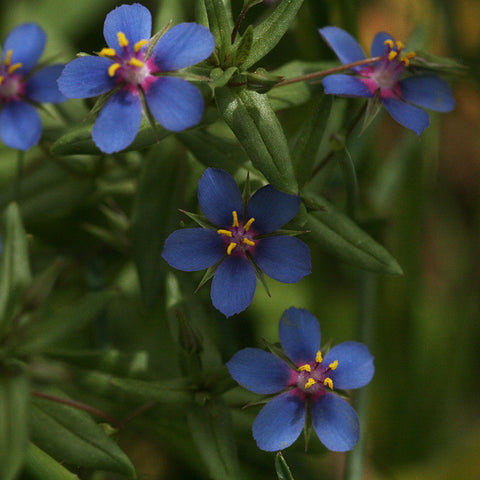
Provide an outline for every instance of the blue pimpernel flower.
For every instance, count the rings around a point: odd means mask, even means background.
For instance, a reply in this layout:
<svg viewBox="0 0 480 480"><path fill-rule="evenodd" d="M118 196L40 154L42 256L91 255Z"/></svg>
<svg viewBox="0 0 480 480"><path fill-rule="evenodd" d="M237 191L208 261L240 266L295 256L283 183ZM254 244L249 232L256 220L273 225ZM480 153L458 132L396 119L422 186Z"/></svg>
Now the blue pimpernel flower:
<svg viewBox="0 0 480 480"><path fill-rule="evenodd" d="M46 34L36 23L25 23L15 28L6 38L0 63L0 135L3 142L9 147L25 151L37 144L40 139L42 131L42 125L39 113L35 110L35 103L58 103L67 99L60 93L56 82L64 66L60 65L53 65L34 71L35 66L43 53L46 41Z"/></svg>
<svg viewBox="0 0 480 480"><path fill-rule="evenodd" d="M227 364L230 373L235 380L246 389L259 394L274 394L282 392L267 403L259 413L253 424L253 435L259 448L266 451L278 451L290 446L298 437L305 425L306 414L309 409L313 427L322 443L331 451L347 451L352 449L359 439L359 422L356 413L346 400L336 394L334 389L356 389L369 383L374 373L373 357L366 346L358 342L348 341L337 345L323 355L320 349L320 327L317 318L306 310L292 307L284 312L279 323L279 332L280 342L291 364L268 352L255 348L248 348L238 351Z"/></svg>
<svg viewBox="0 0 480 480"><path fill-rule="evenodd" d="M351 69L354 75L342 74L327 75L322 81L325 93L342 96L357 97L373 97L377 95L383 105L394 119L402 125L412 130L419 135L429 125L429 115L419 107L442 112L451 111L456 104L449 85L442 79L435 75L429 74L409 74L410 59L417 55L413 52L402 55L404 47L400 41L395 41L388 33L380 32L375 37L372 43L371 52L372 57L382 57L380 60L366 65L356 66ZM358 42L347 32L337 27L328 26L320 29L319 33L332 49L343 64L359 61L367 58Z"/></svg>
<svg viewBox="0 0 480 480"><path fill-rule="evenodd" d="M294 218L300 208L300 198L279 191L270 185L266 185L255 192L245 207L240 191L232 176L223 170L209 167L199 181L198 200L204 215L215 227L210 228L187 228L175 231L166 240L162 256L172 267L185 271L198 271L211 267L220 262L213 278L211 292L212 304L227 317L240 312L247 308L253 298L257 282L254 262L259 269L272 278L284 283L295 283L311 272L310 249L298 238L282 235L271 235L277 230Z"/></svg>
<svg viewBox="0 0 480 480"><path fill-rule="evenodd" d="M149 10L140 4L118 6L107 15L104 25L104 36L108 47L102 49L97 56L82 56L67 64L58 82L61 91L69 98L87 98L112 92L100 111L93 128L92 137L99 149L107 153L120 151L132 143L139 129L142 118L142 101L140 93L144 95L147 107L155 119L165 128L172 131L181 131L197 124L202 118L204 107L202 95L196 87L184 80L171 75L171 73L202 61L209 57L214 47L214 38L207 28L195 23L183 23L175 26L164 34L147 55L150 41L152 20Z"/></svg>

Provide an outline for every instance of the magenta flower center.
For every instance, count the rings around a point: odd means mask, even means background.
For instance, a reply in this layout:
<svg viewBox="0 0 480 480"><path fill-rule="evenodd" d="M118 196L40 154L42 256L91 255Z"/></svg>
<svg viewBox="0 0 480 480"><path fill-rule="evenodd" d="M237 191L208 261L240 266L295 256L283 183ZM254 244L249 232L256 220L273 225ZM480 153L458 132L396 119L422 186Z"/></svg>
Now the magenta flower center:
<svg viewBox="0 0 480 480"><path fill-rule="evenodd" d="M231 213L233 218L232 227L217 230L218 234L222 235L225 241L227 255L238 255L246 257L246 252L252 253L258 240L254 240L256 233L251 227L255 220L252 216L244 225L243 221L239 221L236 210Z"/></svg>
<svg viewBox="0 0 480 480"><path fill-rule="evenodd" d="M18 100L19 96L23 94L25 89L24 83L22 75L15 72L23 66L20 62L12 64L11 58L12 56L12 51L11 49L7 51L4 62L0 66L0 102L5 103L11 100Z"/></svg>
<svg viewBox="0 0 480 480"><path fill-rule="evenodd" d="M315 361L302 365L297 369L298 373L296 381L297 388L304 394L316 396L322 395L326 389L333 389L333 381L329 374L338 367L338 359L328 365L324 365L321 351L317 352Z"/></svg>

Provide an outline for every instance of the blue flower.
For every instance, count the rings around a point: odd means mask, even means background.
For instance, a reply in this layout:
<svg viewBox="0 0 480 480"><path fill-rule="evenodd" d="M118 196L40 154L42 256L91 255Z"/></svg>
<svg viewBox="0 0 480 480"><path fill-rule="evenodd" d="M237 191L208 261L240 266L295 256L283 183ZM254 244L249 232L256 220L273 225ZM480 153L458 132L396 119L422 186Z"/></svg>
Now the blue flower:
<svg viewBox="0 0 480 480"><path fill-rule="evenodd" d="M69 98L87 98L112 92L99 114L93 127L92 138L99 149L107 153L120 151L132 143L139 129L142 118L142 101L140 93L144 95L147 106L154 118L165 128L172 131L181 131L197 124L201 119L204 107L202 95L196 87L181 78L163 73L176 71L195 64L209 57L214 47L213 35L204 27L195 23L183 23L175 26L162 36L147 56L151 33L151 15L148 9L139 4L118 6L107 15L104 25L104 36L108 47L101 50L97 56L83 56L67 64L58 82L61 91Z"/></svg>
<svg viewBox="0 0 480 480"><path fill-rule="evenodd" d="M366 65L358 66L351 69L354 75L342 74L327 75L323 80L323 85L326 93L342 96L357 97L373 97L377 95L384 106L393 118L402 125L412 130L419 135L429 125L429 115L419 107L442 112L451 111L456 105L449 85L443 80L435 75L429 74L408 75L409 71L410 59L417 55L413 52L402 55L404 45L399 41L395 41L388 33L380 32L375 36L371 48L372 57L382 57L379 61ZM365 54L359 44L350 34L339 28L331 26L327 26L318 31L343 64L355 62L366 58Z"/></svg>
<svg viewBox="0 0 480 480"><path fill-rule="evenodd" d="M320 327L317 319L308 310L291 308L283 313L279 326L279 335L281 344L292 365L269 352L254 348L247 348L237 352L227 364L230 373L235 380L246 389L259 394L273 394L283 392L268 402L259 413L253 424L253 435L260 449L268 451L278 451L290 446L298 437L304 427L307 409L309 409L313 427L322 443L331 451L347 451L352 449L359 439L359 422L356 413L346 400L334 393L334 389L356 389L369 383L374 373L373 358L365 345L357 342L350 341L339 344L323 355L320 349Z"/></svg>
<svg viewBox="0 0 480 480"><path fill-rule="evenodd" d="M244 310L252 302L257 282L254 264L262 271L272 278L284 283L295 283L311 272L311 261L309 248L299 239L283 235L270 235L295 217L299 209L300 197L280 192L270 185L263 186L251 197L245 209L240 190L231 175L220 169L208 168L199 181L198 200L204 215L217 228L187 228L175 231L166 240L162 256L172 267L185 271L198 271L211 267L220 262L212 281L211 294L213 305L228 317Z"/></svg>
<svg viewBox="0 0 480 480"><path fill-rule="evenodd" d="M65 97L59 92L56 81L63 69L63 65L52 65L33 72L33 69L42 55L46 41L46 34L36 23L26 23L15 28L6 38L0 63L0 135L3 142L9 147L21 150L27 150L39 142L42 131L41 117L34 107L35 103L56 103L64 101Z"/></svg>

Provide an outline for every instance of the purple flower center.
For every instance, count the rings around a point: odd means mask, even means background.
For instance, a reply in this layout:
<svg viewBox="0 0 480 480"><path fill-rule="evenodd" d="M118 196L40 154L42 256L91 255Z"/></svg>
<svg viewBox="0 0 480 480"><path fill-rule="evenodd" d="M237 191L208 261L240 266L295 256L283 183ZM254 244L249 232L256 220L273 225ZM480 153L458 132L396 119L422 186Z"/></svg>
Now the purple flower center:
<svg viewBox="0 0 480 480"><path fill-rule="evenodd" d="M245 257L248 251L252 252L255 247L257 241L254 240L256 233L251 227L255 220L252 216L244 225L243 221L239 221L236 210L232 212L233 219L232 226L225 229L220 229L216 232L224 237L226 248L226 253L229 255L239 255Z"/></svg>
<svg viewBox="0 0 480 480"><path fill-rule="evenodd" d="M329 373L338 367L338 359L328 365L324 365L321 351L317 352L315 361L302 365L297 369L298 373L296 384L299 391L307 395L317 397L323 395L326 389L333 389L333 382L329 375Z"/></svg>
<svg viewBox="0 0 480 480"><path fill-rule="evenodd" d="M5 103L11 100L18 100L20 95L24 94L25 87L23 79L23 76L15 72L23 66L20 62L12 64L11 59L13 50L9 49L6 54L5 59L3 64L0 64L0 103Z"/></svg>

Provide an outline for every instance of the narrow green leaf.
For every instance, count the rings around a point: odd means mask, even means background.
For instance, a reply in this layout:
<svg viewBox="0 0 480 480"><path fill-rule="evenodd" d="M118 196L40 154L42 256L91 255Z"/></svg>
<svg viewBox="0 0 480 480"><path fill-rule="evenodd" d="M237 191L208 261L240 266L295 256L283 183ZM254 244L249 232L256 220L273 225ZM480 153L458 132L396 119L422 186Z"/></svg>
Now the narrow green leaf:
<svg viewBox="0 0 480 480"><path fill-rule="evenodd" d="M31 414L31 435L32 441L48 454L60 462L76 466L120 473L132 478L136 477L133 465L125 454L118 446L92 418L84 411L62 404L39 398L34 398ZM49 389L48 393L55 396L68 399L66 395L56 389Z"/></svg>
<svg viewBox="0 0 480 480"><path fill-rule="evenodd" d="M24 229L19 209L17 203L12 203L4 210L2 218L3 252L0 257L0 340L8 330L15 314L19 309L19 304L26 289L32 281L28 255L28 245L26 233Z"/></svg>
<svg viewBox="0 0 480 480"><path fill-rule="evenodd" d="M235 52L235 65L241 66L245 62L248 57L250 53L253 41L253 26L249 25L242 36L237 48Z"/></svg>
<svg viewBox="0 0 480 480"><path fill-rule="evenodd" d="M276 456L275 457L275 467L278 478L278 480L294 480L293 476L289 467L285 459L282 454L282 452L277 452Z"/></svg>
<svg viewBox="0 0 480 480"><path fill-rule="evenodd" d="M282 0L270 16L254 28L253 42L250 54L242 67L246 69L254 64L274 48L287 31L290 25L303 3L303 0Z"/></svg>
<svg viewBox="0 0 480 480"><path fill-rule="evenodd" d="M306 227L312 237L319 246L328 252L339 257L346 262L368 271L398 275L402 275L402 270L397 262L384 247L379 244L347 216L337 210L325 200L315 195L314 201L319 211L308 214L308 219Z"/></svg>
<svg viewBox="0 0 480 480"><path fill-rule="evenodd" d="M215 44L218 51L221 63L223 63L226 57L227 51L229 50L231 42L231 34L233 27L230 16L223 1L224 0L203 0L205 5L208 21L209 28L215 39Z"/></svg>
<svg viewBox="0 0 480 480"><path fill-rule="evenodd" d="M232 89L228 87L216 89L216 98L217 104L223 117L249 156L255 168L261 171L270 183L279 190L294 195L298 193L298 188L294 173L286 139L282 128L266 96L244 89Z"/></svg>
<svg viewBox="0 0 480 480"><path fill-rule="evenodd" d="M231 423L230 412L221 399L208 399L204 405L194 404L188 409L187 420L192 436L201 458L206 465L213 480L238 480L243 477L240 475L237 453Z"/></svg>
<svg viewBox="0 0 480 480"><path fill-rule="evenodd" d="M35 480L79 480L79 477L68 470L44 451L32 443L30 443L26 452L25 458L25 462L23 470L24 475L30 479Z"/></svg>
<svg viewBox="0 0 480 480"><path fill-rule="evenodd" d="M25 376L19 373L2 372L0 379L0 478L3 480L14 480L21 468L24 461L25 451L28 444L28 421L29 383Z"/></svg>

